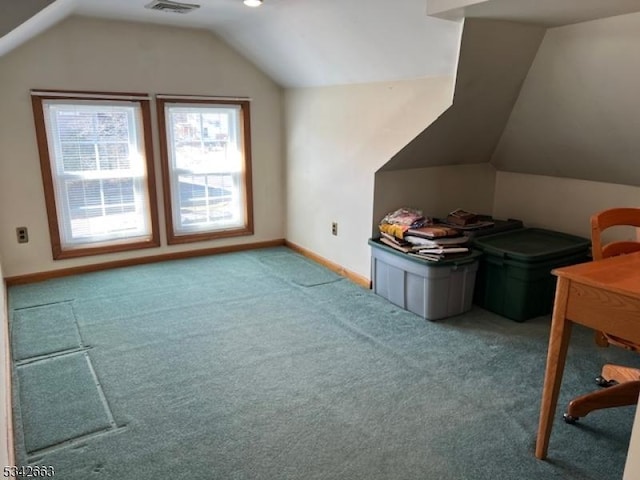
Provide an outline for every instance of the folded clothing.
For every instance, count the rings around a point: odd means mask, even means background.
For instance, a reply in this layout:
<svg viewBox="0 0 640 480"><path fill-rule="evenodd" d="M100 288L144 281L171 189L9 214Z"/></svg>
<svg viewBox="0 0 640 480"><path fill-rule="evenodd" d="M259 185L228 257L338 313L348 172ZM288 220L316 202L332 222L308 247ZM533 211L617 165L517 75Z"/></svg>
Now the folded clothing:
<svg viewBox="0 0 640 480"><path fill-rule="evenodd" d="M406 231L410 228L418 228L430 223L432 220L423 216L422 210L411 208L401 208L387 214L381 221L379 225L379 229L381 233L389 234L397 239L402 240Z"/></svg>
<svg viewBox="0 0 640 480"><path fill-rule="evenodd" d="M421 210L410 208L401 208L393 212L389 213L382 219L381 224L388 224L410 226L418 226L421 222L423 225L426 220Z"/></svg>
<svg viewBox="0 0 640 480"><path fill-rule="evenodd" d="M379 225L379 229L381 233L385 233L390 235L400 240L402 240L406 231L411 227L409 226L383 223Z"/></svg>

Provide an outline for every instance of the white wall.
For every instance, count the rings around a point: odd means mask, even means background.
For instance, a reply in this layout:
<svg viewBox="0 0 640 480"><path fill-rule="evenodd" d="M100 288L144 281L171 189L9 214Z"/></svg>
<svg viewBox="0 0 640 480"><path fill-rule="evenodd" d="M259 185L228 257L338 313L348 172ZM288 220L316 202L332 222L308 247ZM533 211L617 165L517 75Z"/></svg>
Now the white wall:
<svg viewBox="0 0 640 480"><path fill-rule="evenodd" d="M459 208L483 214L491 214L493 210L494 195L496 172L490 164L471 164L469 165L444 166L392 171L381 171L376 174L374 209L374 233L377 233L376 225L385 214L401 207L420 208L426 216L437 217L444 217L454 209Z"/></svg>
<svg viewBox="0 0 640 480"><path fill-rule="evenodd" d="M318 88L287 90L285 94L285 109L287 140L287 239L365 278L370 276L370 251L366 241L371 235L375 172L450 105L452 98L453 78L443 77L391 82ZM338 222L338 236L331 236L331 222Z"/></svg>
<svg viewBox="0 0 640 480"><path fill-rule="evenodd" d="M521 219L530 227L546 228L590 238L590 216L595 213L604 209L623 206L640 207L640 187L629 186L581 180L505 172L497 172L494 206L494 216L501 218L513 217Z"/></svg>
<svg viewBox="0 0 640 480"><path fill-rule="evenodd" d="M0 58L0 206L0 254L4 259L5 277L128 258L233 244L250 243L284 238L283 90L250 63L208 32L154 25L71 17ZM96 257L54 261L52 257L32 111L29 92L31 88L76 90L209 95L251 97L253 190L255 235L168 247L165 240L163 206L159 200L162 247ZM158 192L161 196L160 168L156 129L154 124L154 152ZM19 226L28 226L30 243L18 245L14 229Z"/></svg>
<svg viewBox="0 0 640 480"><path fill-rule="evenodd" d="M8 328L8 318L6 290L3 278L2 266L0 263L0 467L13 465L14 459L13 447L11 410L12 406L11 391L10 368Z"/></svg>

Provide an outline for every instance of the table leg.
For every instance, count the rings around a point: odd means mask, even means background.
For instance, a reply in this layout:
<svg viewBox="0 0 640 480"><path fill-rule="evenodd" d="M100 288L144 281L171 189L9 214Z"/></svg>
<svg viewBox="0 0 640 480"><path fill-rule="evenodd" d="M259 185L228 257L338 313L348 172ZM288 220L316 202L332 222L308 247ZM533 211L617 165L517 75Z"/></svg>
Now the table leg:
<svg viewBox="0 0 640 480"><path fill-rule="evenodd" d="M549 441L557 404L572 327L572 323L565 317L569 293L570 280L559 276L557 284L552 319L546 368L542 398L539 424L535 454L538 459L546 458Z"/></svg>

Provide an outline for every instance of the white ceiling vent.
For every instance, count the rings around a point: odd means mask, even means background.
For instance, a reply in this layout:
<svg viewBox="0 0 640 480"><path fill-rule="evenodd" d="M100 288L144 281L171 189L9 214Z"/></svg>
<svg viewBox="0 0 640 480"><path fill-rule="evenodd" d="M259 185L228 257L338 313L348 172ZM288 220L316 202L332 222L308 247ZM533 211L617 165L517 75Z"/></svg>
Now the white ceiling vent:
<svg viewBox="0 0 640 480"><path fill-rule="evenodd" d="M146 7L144 8L160 11L171 13L175 13L184 14L188 13L200 7L200 5L177 2L169 0L155 0L150 3L144 6Z"/></svg>

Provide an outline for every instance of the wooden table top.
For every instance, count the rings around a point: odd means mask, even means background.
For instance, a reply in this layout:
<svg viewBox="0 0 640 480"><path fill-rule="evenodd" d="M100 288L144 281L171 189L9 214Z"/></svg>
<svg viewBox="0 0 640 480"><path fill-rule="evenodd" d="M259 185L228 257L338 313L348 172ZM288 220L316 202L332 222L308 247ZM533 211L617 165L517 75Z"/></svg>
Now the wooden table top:
<svg viewBox="0 0 640 480"><path fill-rule="evenodd" d="M558 276L587 285L618 293L624 295L640 299L640 252L631 254L618 256L596 261L554 269L552 273Z"/></svg>

